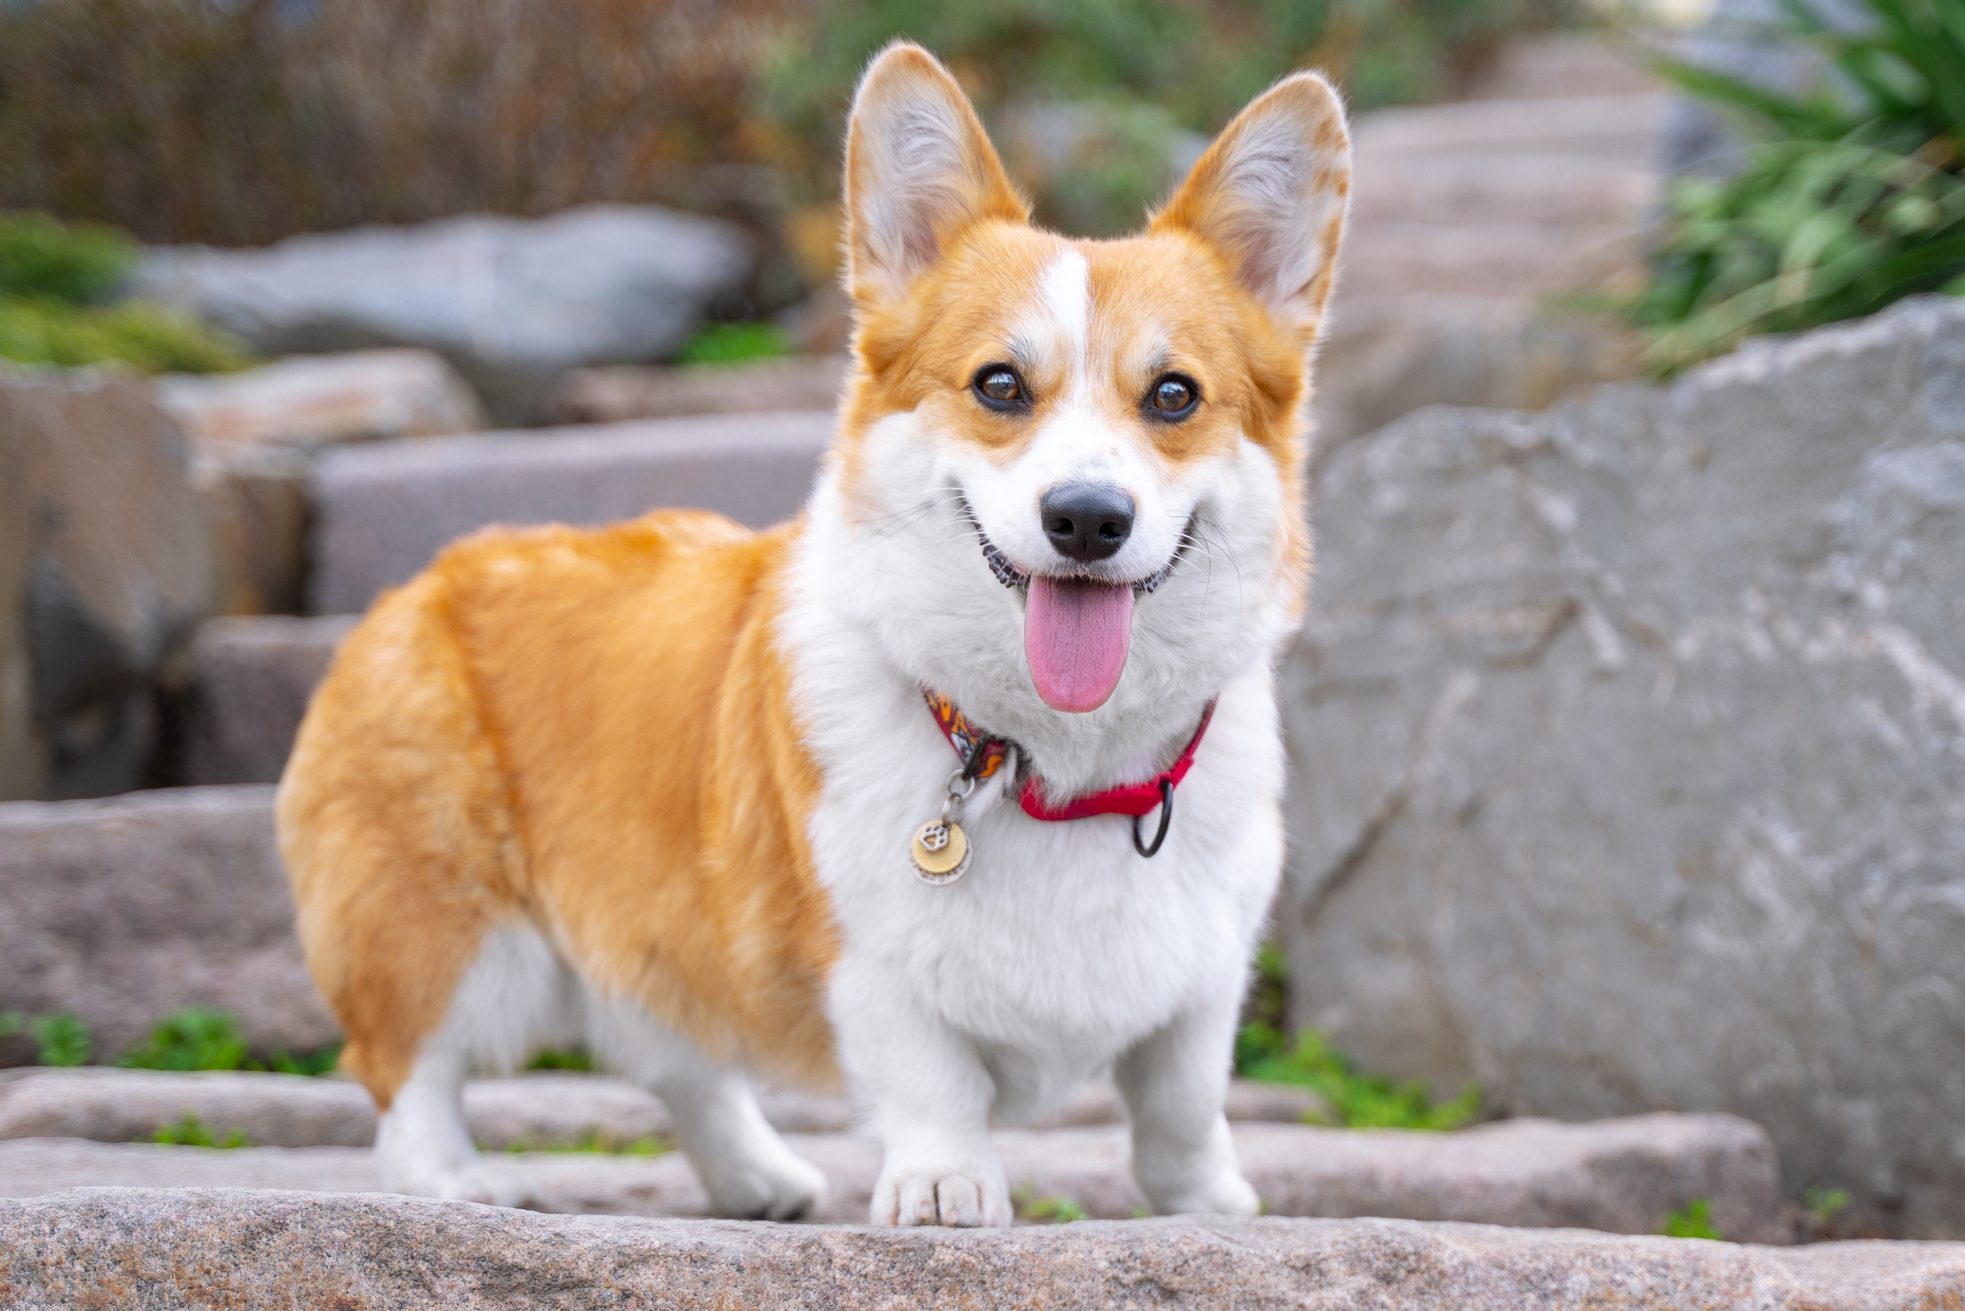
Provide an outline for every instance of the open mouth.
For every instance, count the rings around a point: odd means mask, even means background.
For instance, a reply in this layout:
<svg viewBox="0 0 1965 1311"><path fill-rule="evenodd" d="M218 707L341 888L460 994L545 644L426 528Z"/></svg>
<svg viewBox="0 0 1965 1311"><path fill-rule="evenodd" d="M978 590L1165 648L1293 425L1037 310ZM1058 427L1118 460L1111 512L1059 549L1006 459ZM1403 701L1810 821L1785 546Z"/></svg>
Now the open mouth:
<svg viewBox="0 0 1965 1311"><path fill-rule="evenodd" d="M1086 713L1104 704L1115 691L1128 658L1135 599L1158 588L1177 566L1192 535L1192 522L1170 559L1150 576L1127 583L1084 574L1031 574L1018 568L988 537L965 497L960 506L975 532L986 563L1000 584L1026 592L1024 646L1032 682L1044 703L1065 713Z"/></svg>

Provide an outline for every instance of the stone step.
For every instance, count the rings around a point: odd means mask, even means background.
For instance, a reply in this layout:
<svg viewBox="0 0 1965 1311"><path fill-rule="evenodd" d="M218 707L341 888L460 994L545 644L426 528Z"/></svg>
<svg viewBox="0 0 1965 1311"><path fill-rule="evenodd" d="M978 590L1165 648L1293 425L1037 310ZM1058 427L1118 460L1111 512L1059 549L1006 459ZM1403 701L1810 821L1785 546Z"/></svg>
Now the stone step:
<svg viewBox="0 0 1965 1311"><path fill-rule="evenodd" d="M351 617L296 617L278 615L225 617L200 624L189 650L187 680L178 710L179 782L192 785L270 783L278 781L312 692L324 675L339 643L356 621Z"/></svg>
<svg viewBox="0 0 1965 1311"><path fill-rule="evenodd" d="M0 1071L0 1139L75 1138L111 1142L142 1142L188 1114L220 1137L236 1130L257 1147L369 1146L376 1120L367 1091L343 1079L246 1072L174 1072L84 1067L69 1069L34 1068ZM474 1141L491 1148L573 1146L596 1136L622 1144L672 1132L672 1122L661 1100L633 1084L600 1075L548 1072L472 1082L464 1099ZM773 1089L761 1095L769 1121L788 1133L843 1133L855 1127L850 1103L838 1096ZM1231 1086L1226 1112L1235 1121L1299 1122L1322 1105L1313 1093L1290 1086L1238 1081ZM1124 1115L1112 1086L1096 1082L1080 1088L1044 1126L1055 1127L1119 1123Z"/></svg>
<svg viewBox="0 0 1965 1311"><path fill-rule="evenodd" d="M270 786L143 791L99 800L0 804L0 883L6 902L0 917L0 1009L36 1014L69 1013L89 1025L100 1057L114 1056L140 1040L165 1014L198 1005L234 1012L255 1048L305 1051L330 1043L337 1034L301 963L293 929L293 910L274 842ZM18 1036L0 1039L0 1065L31 1060L33 1046Z"/></svg>
<svg viewBox="0 0 1965 1311"><path fill-rule="evenodd" d="M117 1188L0 1204L0 1284L27 1311L97 1304L112 1289L116 1305L144 1310L219 1306L245 1311L316 1307L499 1309L548 1303L560 1311L649 1306L677 1311L748 1306L883 1311L897 1307L1040 1307L1055 1311L1178 1306L1326 1311L1552 1311L1614 1306L1627 1311L1752 1307L1759 1311L1880 1311L1957 1305L1965 1295L1965 1244L1843 1243L1796 1249L1392 1220L1223 1220L1195 1217L1023 1227L1007 1231L905 1230L558 1216L386 1196Z"/></svg>
<svg viewBox="0 0 1965 1311"><path fill-rule="evenodd" d="M358 613L382 590L408 579L450 541L491 523L601 523L630 518L658 506L690 506L718 511L757 527L788 517L801 505L834 420L829 410L716 416L374 443L324 451L317 470L310 608L317 614Z"/></svg>
<svg viewBox="0 0 1965 1311"><path fill-rule="evenodd" d="M1664 1114L1582 1124L1516 1119L1447 1134L1333 1129L1245 1122L1233 1128L1239 1157L1271 1216L1373 1216L1651 1233L1694 1198L1710 1199L1713 1224L1738 1240L1786 1241L1774 1152L1760 1129L1735 1117ZM79 1187L246 1187L328 1192L374 1192L381 1186L370 1151L347 1147L214 1149L37 1138L0 1142L0 1195L25 1197ZM579 1152L515 1153L510 1158L541 1192L543 1209L566 1212L703 1216L708 1203L680 1152L648 1157ZM1000 1130L994 1136L1013 1187L1024 1198L1067 1198L1096 1218L1127 1218L1143 1204L1128 1171L1128 1133L1117 1125L1045 1130ZM831 1189L823 1220L848 1224L865 1218L879 1166L879 1147L869 1139L841 1134L794 1134L792 1148L826 1173Z"/></svg>

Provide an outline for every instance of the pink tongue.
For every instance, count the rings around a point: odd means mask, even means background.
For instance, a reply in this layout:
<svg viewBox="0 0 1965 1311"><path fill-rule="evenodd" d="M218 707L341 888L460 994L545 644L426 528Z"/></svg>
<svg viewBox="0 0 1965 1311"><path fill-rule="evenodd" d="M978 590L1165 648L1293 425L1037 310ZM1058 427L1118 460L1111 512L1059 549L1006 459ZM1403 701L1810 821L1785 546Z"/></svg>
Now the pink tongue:
<svg viewBox="0 0 1965 1311"><path fill-rule="evenodd" d="M1110 697L1123 671L1128 653L1134 596L1132 586L1036 575L1029 582L1025 634L1026 656L1037 691L1048 705L1062 712L1083 713L1096 709Z"/></svg>

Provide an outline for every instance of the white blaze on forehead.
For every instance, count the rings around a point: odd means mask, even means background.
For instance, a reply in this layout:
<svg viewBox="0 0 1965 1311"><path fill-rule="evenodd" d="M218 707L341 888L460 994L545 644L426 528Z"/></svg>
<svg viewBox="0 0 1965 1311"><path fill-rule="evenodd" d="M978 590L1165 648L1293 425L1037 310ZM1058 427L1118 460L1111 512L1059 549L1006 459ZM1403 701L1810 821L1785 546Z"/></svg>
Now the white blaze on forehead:
<svg viewBox="0 0 1965 1311"><path fill-rule="evenodd" d="M1022 332L1043 354L1045 363L1059 366L1073 387L1086 373L1091 295L1088 262L1078 250L1065 250L1046 267L1038 282L1038 303L1022 328Z"/></svg>

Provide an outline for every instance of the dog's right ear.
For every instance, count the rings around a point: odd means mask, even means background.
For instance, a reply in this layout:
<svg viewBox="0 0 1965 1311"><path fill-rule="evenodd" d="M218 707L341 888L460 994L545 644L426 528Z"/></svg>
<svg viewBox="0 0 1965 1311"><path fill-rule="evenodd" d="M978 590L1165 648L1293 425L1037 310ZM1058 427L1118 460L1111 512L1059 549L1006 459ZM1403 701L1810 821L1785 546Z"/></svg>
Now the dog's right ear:
<svg viewBox="0 0 1965 1311"><path fill-rule="evenodd" d="M857 90L848 131L845 177L848 291L862 307L898 299L947 244L973 223L989 218L1027 222L1029 208L1012 186L971 105L953 77L930 53L911 42L894 42L873 59Z"/></svg>

